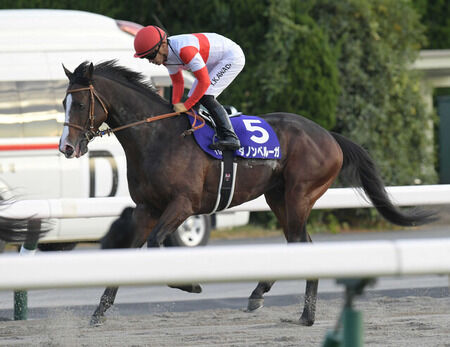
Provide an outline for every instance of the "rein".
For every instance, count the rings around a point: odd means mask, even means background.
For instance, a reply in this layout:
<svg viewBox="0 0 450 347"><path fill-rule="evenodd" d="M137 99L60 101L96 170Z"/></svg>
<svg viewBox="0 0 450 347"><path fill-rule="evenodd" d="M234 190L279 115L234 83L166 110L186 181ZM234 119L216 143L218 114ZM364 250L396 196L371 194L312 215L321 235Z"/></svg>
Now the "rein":
<svg viewBox="0 0 450 347"><path fill-rule="evenodd" d="M101 137L105 134L109 136L112 133L134 126L180 115L180 112L175 112L163 114L146 118L146 119L120 126L112 129L100 130L95 131L94 121L95 119L95 98L99 101L106 115L106 119L108 116L108 111L104 102L95 90L93 84L88 84L90 86L76 89L67 90L67 94L83 91L90 91L89 120L90 124L88 129L84 128L76 124L64 122L65 126L73 127L82 131L86 131L86 138L90 141L95 137ZM187 111L186 114L194 118L194 121L191 128L183 132L180 136L186 136L201 128L205 125L205 120L192 111ZM200 124L196 126L197 120L200 120Z"/></svg>
<svg viewBox="0 0 450 347"><path fill-rule="evenodd" d="M113 129L109 128L105 130L97 131L94 135L101 137L104 135L108 135L108 136L112 133L131 127L142 124L157 121L163 119L173 117L179 115L183 113L177 112L171 112L173 113L168 113L160 115L149 117L145 119L114 128ZM185 112L186 114L194 118L194 122L192 125L191 129L186 130L179 136L186 136L191 134L205 125L205 120L192 111ZM199 118L202 123L196 126L195 125Z"/></svg>

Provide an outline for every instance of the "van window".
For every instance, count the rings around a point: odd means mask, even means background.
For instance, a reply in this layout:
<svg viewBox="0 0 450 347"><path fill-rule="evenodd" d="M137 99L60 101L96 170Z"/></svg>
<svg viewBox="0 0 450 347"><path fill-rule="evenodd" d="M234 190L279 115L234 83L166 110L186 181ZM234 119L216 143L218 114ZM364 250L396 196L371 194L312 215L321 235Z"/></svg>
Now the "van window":
<svg viewBox="0 0 450 347"><path fill-rule="evenodd" d="M64 110L62 104L67 88L67 80L46 80L44 81L0 81L0 138L48 137L60 137L63 129L64 117ZM159 87L159 94L168 100L171 99L171 87ZM188 88L184 92L183 100L187 100ZM101 129L107 128L106 124L103 124Z"/></svg>
<svg viewBox="0 0 450 347"><path fill-rule="evenodd" d="M64 97L67 86L67 81L62 80L44 81L0 81L0 138L21 137L33 137L60 136L62 131L61 123L64 123L64 111L62 105L62 101Z"/></svg>

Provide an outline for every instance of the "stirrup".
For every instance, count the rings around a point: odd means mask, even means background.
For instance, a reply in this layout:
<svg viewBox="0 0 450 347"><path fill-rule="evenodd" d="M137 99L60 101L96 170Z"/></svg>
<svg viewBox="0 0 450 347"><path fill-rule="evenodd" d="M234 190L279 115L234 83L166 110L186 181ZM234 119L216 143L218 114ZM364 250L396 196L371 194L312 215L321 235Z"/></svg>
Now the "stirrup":
<svg viewBox="0 0 450 347"><path fill-rule="evenodd" d="M237 150L241 147L240 145L240 141L237 139L232 139L236 141L229 141L225 139L222 139L215 141L214 140L215 137L213 137L213 141L209 146L210 149L223 151L226 150L233 150L233 151Z"/></svg>
<svg viewBox="0 0 450 347"><path fill-rule="evenodd" d="M223 147L220 142L221 142L221 139L215 134L212 138L212 142L208 147L213 150L218 150L222 151L223 149Z"/></svg>

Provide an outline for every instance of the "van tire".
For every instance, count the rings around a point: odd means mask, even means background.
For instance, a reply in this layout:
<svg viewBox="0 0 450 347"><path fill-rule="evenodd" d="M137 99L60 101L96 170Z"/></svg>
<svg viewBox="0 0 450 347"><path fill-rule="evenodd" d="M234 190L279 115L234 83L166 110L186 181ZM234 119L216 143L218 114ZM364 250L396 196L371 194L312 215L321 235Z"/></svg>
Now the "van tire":
<svg viewBox="0 0 450 347"><path fill-rule="evenodd" d="M164 246L169 247L190 247L203 246L208 243L211 231L211 221L210 216L206 215L199 215L197 216L192 216L185 221L174 233L168 236L164 242Z"/></svg>
<svg viewBox="0 0 450 347"><path fill-rule="evenodd" d="M76 247L77 243L75 242L64 242L60 243L39 243L37 248L41 251L68 251L72 250Z"/></svg>

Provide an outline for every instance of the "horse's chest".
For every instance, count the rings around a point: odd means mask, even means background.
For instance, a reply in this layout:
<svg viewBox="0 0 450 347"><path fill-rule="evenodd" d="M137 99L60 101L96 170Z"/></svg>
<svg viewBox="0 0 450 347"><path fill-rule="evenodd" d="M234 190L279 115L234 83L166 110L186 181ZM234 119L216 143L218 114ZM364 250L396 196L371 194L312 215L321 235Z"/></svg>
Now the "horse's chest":
<svg viewBox="0 0 450 347"><path fill-rule="evenodd" d="M133 185L133 181L129 182L129 187L130 195L135 202L148 203L149 201L156 202L165 202L170 194L171 185L169 181L160 178L156 176L152 178L147 178L140 180L135 180Z"/></svg>

